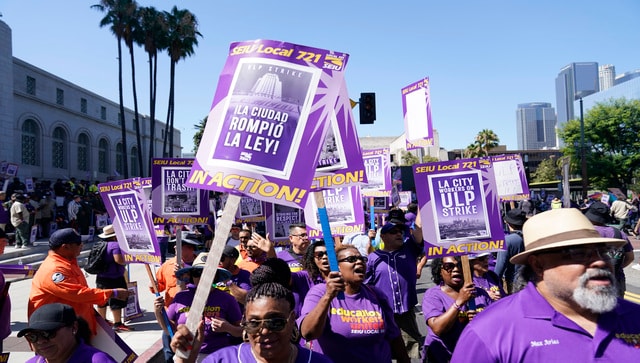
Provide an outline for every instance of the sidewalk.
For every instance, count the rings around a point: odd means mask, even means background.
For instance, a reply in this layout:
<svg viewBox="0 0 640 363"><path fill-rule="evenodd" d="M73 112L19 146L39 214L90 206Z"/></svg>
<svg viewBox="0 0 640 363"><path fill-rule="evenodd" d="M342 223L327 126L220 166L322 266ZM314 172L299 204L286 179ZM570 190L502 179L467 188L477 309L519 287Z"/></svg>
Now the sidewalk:
<svg viewBox="0 0 640 363"><path fill-rule="evenodd" d="M137 362L160 362L164 361L161 351L162 345L160 340L161 330L156 321L153 311L153 301L156 296L149 291L149 278L144 264L129 264L130 282L137 282L140 307L144 315L127 323L135 331L118 333L121 339L139 356ZM27 323L27 302L31 287L31 279L12 275L6 275L6 280L11 282L9 293L12 305L11 318L11 326L12 334L4 340L4 352L10 352L9 362L24 362L34 355L24 338L17 338L17 332L25 327ZM4 255L0 255L0 264L18 264L21 260L24 265L38 266L46 256L48 251L48 245L46 240L36 241L35 246L19 249L12 246L6 246ZM81 267L93 243L87 243L79 259ZM95 275L86 275L89 285L95 288Z"/></svg>

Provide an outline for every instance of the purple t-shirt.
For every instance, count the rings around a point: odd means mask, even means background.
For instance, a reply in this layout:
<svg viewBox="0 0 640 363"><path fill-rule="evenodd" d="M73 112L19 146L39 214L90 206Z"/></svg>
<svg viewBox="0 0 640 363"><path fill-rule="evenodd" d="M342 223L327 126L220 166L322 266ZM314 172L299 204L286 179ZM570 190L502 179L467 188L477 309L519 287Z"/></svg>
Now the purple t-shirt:
<svg viewBox="0 0 640 363"><path fill-rule="evenodd" d="M200 352L206 354L213 352L219 349L233 344L231 335L225 333L212 331L211 326L211 318L223 318L232 324L240 321L242 317L242 313L238 304L234 297L227 293L214 288L212 288L203 311L204 327L204 338ZM177 293L173 301L167 309L167 315L170 320L177 324L186 324L188 313L194 298L196 289L194 285L189 285L188 290L184 290Z"/></svg>
<svg viewBox="0 0 640 363"><path fill-rule="evenodd" d="M122 252L117 241L109 241L107 244L106 254L105 258L107 265L107 269L103 272L98 274L97 277L104 278L111 278L109 279L118 278L124 276L125 266L119 264L115 262L114 255L122 254Z"/></svg>
<svg viewBox="0 0 640 363"><path fill-rule="evenodd" d="M70 358L69 356L68 362L76 362L99 363L117 363L110 355L84 343L80 343ZM26 363L45 363L46 361L44 357L37 355L28 360Z"/></svg>
<svg viewBox="0 0 640 363"><path fill-rule="evenodd" d="M232 362L253 363L257 362L251 351L251 347L249 343L241 343L243 344L227 347L219 350L206 357L202 362L205 363L225 363ZM316 352L311 351L302 347L298 347L298 354L294 363L332 363L332 360L325 356Z"/></svg>
<svg viewBox="0 0 640 363"><path fill-rule="evenodd" d="M291 248L277 252L277 257L285 261L288 265L292 273L300 271L303 269L303 256L296 255Z"/></svg>
<svg viewBox="0 0 640 363"><path fill-rule="evenodd" d="M413 309L417 302L416 282L417 262L417 258L421 252L421 247L412 240L414 239L409 239L401 248L393 252L389 252L382 250L378 250L369 254L367 266L367 278L366 283L375 287L385 295L390 303L395 314L402 314Z"/></svg>
<svg viewBox="0 0 640 363"><path fill-rule="evenodd" d="M359 362L391 362L391 350L389 342L400 335L400 331L394 320L393 313L384 295L376 289L366 285L362 285L360 292L353 295L344 294L344 300L335 298L331 301L327 319L322 335L311 343L312 350L321 352L329 357L336 363L346 362L350 363ZM301 316L298 320L299 324L314 309L326 291L326 284L322 283L312 287L307 294L302 309Z"/></svg>
<svg viewBox="0 0 640 363"><path fill-rule="evenodd" d="M473 276L473 282L475 286L484 289L485 291L494 290L499 291L502 297L507 296L502 286L501 280L494 271L489 270L482 276Z"/></svg>
<svg viewBox="0 0 640 363"><path fill-rule="evenodd" d="M596 333L594 337L563 315L556 311L538 292L534 284L530 283L525 289L498 301L476 317L462 334L458 343L460 348L455 350L451 362L455 363L470 362L476 363L493 362L635 362L640 361L640 306L618 298L618 305L613 311L599 315Z"/></svg>
<svg viewBox="0 0 640 363"><path fill-rule="evenodd" d="M461 311L458 312L458 319L454 323L451 329L439 336L435 334L427 324L428 332L424 345L428 347L429 354L439 361L448 361L458 340L462 331L469 323L467 313L469 304L467 303L461 307ZM440 316L452 306L455 300L445 293L440 286L435 286L428 289L423 296L422 309L425 321L428 321L430 318ZM476 306L474 310L481 311L493 302L483 289L476 287L476 298L473 300ZM480 314L473 318L475 320Z"/></svg>

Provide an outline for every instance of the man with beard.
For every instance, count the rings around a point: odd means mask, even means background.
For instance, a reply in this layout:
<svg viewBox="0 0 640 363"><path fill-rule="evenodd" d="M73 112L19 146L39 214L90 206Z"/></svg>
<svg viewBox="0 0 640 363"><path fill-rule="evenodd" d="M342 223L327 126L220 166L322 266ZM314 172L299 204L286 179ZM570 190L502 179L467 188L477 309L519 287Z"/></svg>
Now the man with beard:
<svg viewBox="0 0 640 363"><path fill-rule="evenodd" d="M461 335L453 354L451 363L470 362L628 362L637 361L640 356L640 306L617 297L615 280L612 270L612 253L626 242L620 239L601 237L589 221L578 209L569 208L548 211L535 215L524 224L523 231L525 251L511 258L510 262L525 265L520 272L519 278L528 281L526 286L519 292L494 303L477 316Z"/></svg>

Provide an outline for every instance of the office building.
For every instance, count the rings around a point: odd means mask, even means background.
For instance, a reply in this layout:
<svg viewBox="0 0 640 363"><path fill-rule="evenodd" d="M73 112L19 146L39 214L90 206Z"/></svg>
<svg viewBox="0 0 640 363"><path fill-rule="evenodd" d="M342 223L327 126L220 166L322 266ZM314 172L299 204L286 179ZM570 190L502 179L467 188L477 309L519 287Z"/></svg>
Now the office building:
<svg viewBox="0 0 640 363"><path fill-rule="evenodd" d="M614 85L614 81L616 77L615 70L615 66L610 64L605 64L607 65L602 65L598 67L599 73L599 83L600 91L606 90Z"/></svg>
<svg viewBox="0 0 640 363"><path fill-rule="evenodd" d="M556 138L556 118L555 111L550 103L538 102L528 103L519 104L516 111L517 125L517 146L519 150L531 150L552 149L557 147Z"/></svg>
<svg viewBox="0 0 640 363"><path fill-rule="evenodd" d="M615 77L614 84L617 85L621 84L630 80L640 77L640 69L632 71L626 72Z"/></svg>
<svg viewBox="0 0 640 363"><path fill-rule="evenodd" d="M606 90L587 96L583 98L583 111L585 114L598 103L608 103L613 100L623 98L627 100L640 100L640 72L628 72L629 78L624 82L618 83L614 86ZM574 107L579 111L579 101L574 101ZM638 75L634 77L629 77L633 73Z"/></svg>
<svg viewBox="0 0 640 363"><path fill-rule="evenodd" d="M559 129L569 120L579 117L577 109L574 108L574 101L580 98L599 91L598 62L576 62L568 65L562 68L556 79L556 100L557 122Z"/></svg>

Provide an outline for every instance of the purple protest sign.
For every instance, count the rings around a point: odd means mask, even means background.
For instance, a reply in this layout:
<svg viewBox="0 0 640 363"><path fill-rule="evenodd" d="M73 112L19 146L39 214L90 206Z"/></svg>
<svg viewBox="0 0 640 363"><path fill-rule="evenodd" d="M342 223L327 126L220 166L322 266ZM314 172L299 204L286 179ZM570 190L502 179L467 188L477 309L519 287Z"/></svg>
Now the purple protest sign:
<svg viewBox="0 0 640 363"><path fill-rule="evenodd" d="M341 89L331 121L323 142L312 187L318 189L353 186L362 184L367 182L362 155L355 123L345 81L344 80Z"/></svg>
<svg viewBox="0 0 640 363"><path fill-rule="evenodd" d="M491 156L492 167L497 187L497 192L501 202L521 200L530 198L529 190L526 176L526 172L521 158L519 154L511 154L507 155L501 155Z"/></svg>
<svg viewBox="0 0 640 363"><path fill-rule="evenodd" d="M331 230L333 236L364 232L364 213L360 190L358 186L350 187L326 189L322 191L323 196ZM318 206L313 198L308 200L307 204L304 209L305 220L308 232L310 238L322 238L324 237L318 213Z"/></svg>
<svg viewBox="0 0 640 363"><path fill-rule="evenodd" d="M132 263L145 263L160 264L160 252L146 198L142 179L138 178L99 184L99 191L108 212L112 219L118 242L124 254L125 262Z"/></svg>
<svg viewBox="0 0 640 363"><path fill-rule="evenodd" d="M240 204L237 213L236 217L236 221L240 223L249 222L261 222L265 220L265 202L249 197L241 197Z"/></svg>
<svg viewBox="0 0 640 363"><path fill-rule="evenodd" d="M343 81L343 72L348 59L347 54L271 40L257 40L245 42L233 43L219 82L207 123L187 185L193 187L245 195L261 200L291 206L303 206L307 200L324 136Z"/></svg>
<svg viewBox="0 0 640 363"><path fill-rule="evenodd" d="M155 158L152 164L152 212L154 224L207 224L209 216L208 190L198 189L185 185L194 160L190 158Z"/></svg>
<svg viewBox="0 0 640 363"><path fill-rule="evenodd" d="M275 242L276 247L285 247L289 245L289 225L302 223L302 209L275 204L267 203L266 210L266 232L270 234L270 239Z"/></svg>
<svg viewBox="0 0 640 363"><path fill-rule="evenodd" d="M486 158L469 159L414 165L414 179L417 186L424 186L417 189L417 196L427 257L434 257L496 251L504 249L504 234L497 196L497 189L490 160Z"/></svg>
<svg viewBox="0 0 640 363"><path fill-rule="evenodd" d="M390 159L390 152L388 148L382 148L380 149L364 150L362 156L368 181L367 184L361 186L362 196L369 197L389 197L391 192L392 185L391 182Z"/></svg>
<svg viewBox="0 0 640 363"><path fill-rule="evenodd" d="M411 202L412 198L412 192L410 191L401 191L399 192L400 198L400 203L398 207L403 208L401 209L406 209Z"/></svg>
<svg viewBox="0 0 640 363"><path fill-rule="evenodd" d="M426 147L433 146L434 140L431 113L429 78L427 77L401 89L406 142L406 149L408 150Z"/></svg>

